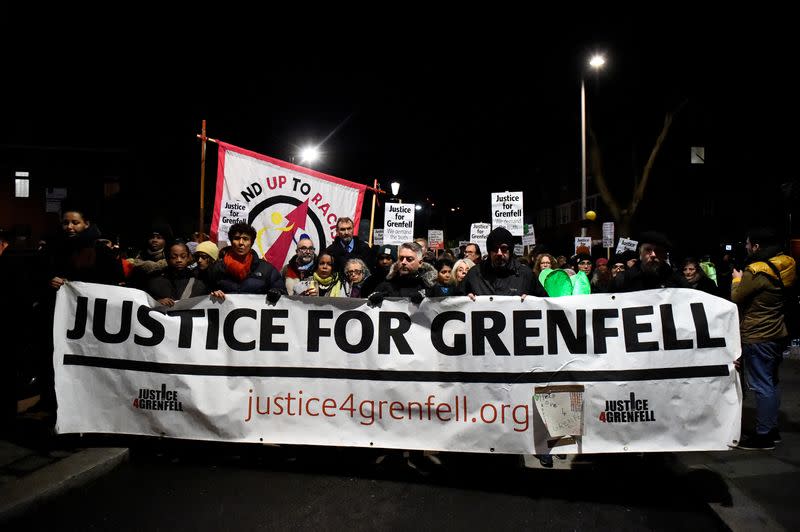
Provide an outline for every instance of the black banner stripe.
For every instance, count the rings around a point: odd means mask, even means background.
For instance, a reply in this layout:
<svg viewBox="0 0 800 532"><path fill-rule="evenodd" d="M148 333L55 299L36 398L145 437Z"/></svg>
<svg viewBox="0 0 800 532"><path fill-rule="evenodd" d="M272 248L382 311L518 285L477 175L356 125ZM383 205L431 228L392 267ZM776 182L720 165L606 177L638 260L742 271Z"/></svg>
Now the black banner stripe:
<svg viewBox="0 0 800 532"><path fill-rule="evenodd" d="M729 376L729 369L727 365L700 366L625 370L570 371L546 372L463 372L441 371L403 371L299 367L229 366L182 364L138 361L66 354L64 358L64 366L80 366L168 374L208 376L305 378L413 382L505 383L595 382L661 380Z"/></svg>

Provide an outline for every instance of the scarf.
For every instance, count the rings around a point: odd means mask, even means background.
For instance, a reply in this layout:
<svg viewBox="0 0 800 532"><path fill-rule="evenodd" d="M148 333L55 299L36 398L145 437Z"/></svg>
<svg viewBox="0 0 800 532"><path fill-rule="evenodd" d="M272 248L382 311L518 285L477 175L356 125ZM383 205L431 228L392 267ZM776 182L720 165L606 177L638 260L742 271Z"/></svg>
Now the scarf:
<svg viewBox="0 0 800 532"><path fill-rule="evenodd" d="M252 254L250 253L243 259L239 259L234 256L234 253L227 253L223 258L226 270L230 275L240 282L241 282L248 277L252 263Z"/></svg>
<svg viewBox="0 0 800 532"><path fill-rule="evenodd" d="M318 285L318 293L322 293L323 289L326 293L325 295L329 297L338 297L341 289L341 282L339 284L337 272L326 278L321 278L316 272L312 275L314 280Z"/></svg>

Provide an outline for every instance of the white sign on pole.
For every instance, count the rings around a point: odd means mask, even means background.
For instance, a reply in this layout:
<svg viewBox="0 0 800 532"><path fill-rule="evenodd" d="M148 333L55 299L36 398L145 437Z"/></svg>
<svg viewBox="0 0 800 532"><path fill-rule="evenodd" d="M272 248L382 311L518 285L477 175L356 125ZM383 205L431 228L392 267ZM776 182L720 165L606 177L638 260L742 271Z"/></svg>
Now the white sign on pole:
<svg viewBox="0 0 800 532"><path fill-rule="evenodd" d="M638 245L638 241L620 237L617 247L615 252L618 254L623 252L627 250L636 251Z"/></svg>
<svg viewBox="0 0 800 532"><path fill-rule="evenodd" d="M500 227L504 227L510 231L513 236L523 236L523 194L520 190L519 192L500 192L491 194L492 216L492 224L494 228Z"/></svg>
<svg viewBox="0 0 800 532"><path fill-rule="evenodd" d="M533 224L524 224L524 233L522 237L522 244L525 246L532 246L536 245L536 240L535 235L534 228Z"/></svg>
<svg viewBox="0 0 800 532"><path fill-rule="evenodd" d="M386 203L384 217L384 244L393 244L398 245L404 243L413 241L414 209L414 204L390 203Z"/></svg>
<svg viewBox="0 0 800 532"><path fill-rule="evenodd" d="M444 249L444 243L443 230L430 229L428 232L428 243L429 249L440 250Z"/></svg>
<svg viewBox="0 0 800 532"><path fill-rule="evenodd" d="M377 228L373 230L373 245L378 246L380 246L384 244L384 230L382 229L377 229Z"/></svg>
<svg viewBox="0 0 800 532"><path fill-rule="evenodd" d="M491 230L491 225L487 223L472 223L470 231L470 242L479 245L482 254L487 254L486 245L486 240Z"/></svg>
<svg viewBox="0 0 800 532"><path fill-rule="evenodd" d="M524 245L522 244L515 244L514 247L514 252L515 256L523 256L524 254Z"/></svg>
<svg viewBox="0 0 800 532"><path fill-rule="evenodd" d="M609 248L613 247L614 236L615 228L613 222L607 222L602 224L603 238L603 248Z"/></svg>
<svg viewBox="0 0 800 532"><path fill-rule="evenodd" d="M578 248L582 246L586 247L591 254L592 241L591 237L575 237L575 243L574 241L575 249L575 254L579 253L577 252Z"/></svg>

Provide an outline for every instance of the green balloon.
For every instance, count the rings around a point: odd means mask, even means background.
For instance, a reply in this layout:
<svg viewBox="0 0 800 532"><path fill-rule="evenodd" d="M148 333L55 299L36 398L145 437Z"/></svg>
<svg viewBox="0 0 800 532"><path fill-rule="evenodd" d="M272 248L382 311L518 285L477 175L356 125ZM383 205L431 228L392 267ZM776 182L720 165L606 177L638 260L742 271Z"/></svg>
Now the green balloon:
<svg viewBox="0 0 800 532"><path fill-rule="evenodd" d="M543 270L540 274L539 279L549 297L559 297L573 294L573 286L568 273L560 269L553 270L548 268Z"/></svg>
<svg viewBox="0 0 800 532"><path fill-rule="evenodd" d="M590 281L588 277L585 272L580 271L570 278L572 285L572 295L587 295L591 294L591 286Z"/></svg>

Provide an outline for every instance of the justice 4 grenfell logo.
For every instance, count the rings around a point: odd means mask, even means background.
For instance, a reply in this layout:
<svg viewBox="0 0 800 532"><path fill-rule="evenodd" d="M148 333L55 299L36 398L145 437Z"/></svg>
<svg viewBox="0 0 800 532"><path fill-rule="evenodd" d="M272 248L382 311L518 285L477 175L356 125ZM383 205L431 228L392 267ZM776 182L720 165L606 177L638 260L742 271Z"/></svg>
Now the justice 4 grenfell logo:
<svg viewBox="0 0 800 532"><path fill-rule="evenodd" d="M649 401L646 399L637 399L632 391L628 399L610 400L605 400L605 410L600 413L599 420L606 423L631 423L654 422L656 419L654 411L649 409Z"/></svg>
<svg viewBox="0 0 800 532"><path fill-rule="evenodd" d="M139 388L138 395L133 401L133 407L142 410L171 411L183 411L182 403L179 399L178 392L174 390L167 390L166 384L162 384L160 389Z"/></svg>

